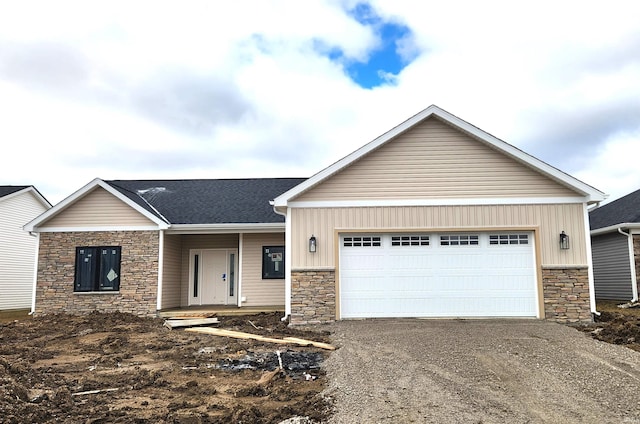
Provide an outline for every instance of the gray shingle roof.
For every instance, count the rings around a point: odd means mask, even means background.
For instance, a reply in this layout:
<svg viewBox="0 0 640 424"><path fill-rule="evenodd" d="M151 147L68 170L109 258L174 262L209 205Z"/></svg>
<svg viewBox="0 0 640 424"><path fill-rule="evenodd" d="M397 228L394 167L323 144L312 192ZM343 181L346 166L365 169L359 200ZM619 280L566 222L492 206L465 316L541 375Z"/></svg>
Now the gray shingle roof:
<svg viewBox="0 0 640 424"><path fill-rule="evenodd" d="M3 197L16 192L20 191L29 187L31 186L0 186L0 197Z"/></svg>
<svg viewBox="0 0 640 424"><path fill-rule="evenodd" d="M640 189L627 195L589 212L590 226L591 230L607 227L623 223L640 223Z"/></svg>
<svg viewBox="0 0 640 424"><path fill-rule="evenodd" d="M274 223L284 222L284 217L275 213L269 201L304 181L304 178L271 178L269 179L225 179L169 180L117 180L105 181L110 185L145 209L172 224Z"/></svg>

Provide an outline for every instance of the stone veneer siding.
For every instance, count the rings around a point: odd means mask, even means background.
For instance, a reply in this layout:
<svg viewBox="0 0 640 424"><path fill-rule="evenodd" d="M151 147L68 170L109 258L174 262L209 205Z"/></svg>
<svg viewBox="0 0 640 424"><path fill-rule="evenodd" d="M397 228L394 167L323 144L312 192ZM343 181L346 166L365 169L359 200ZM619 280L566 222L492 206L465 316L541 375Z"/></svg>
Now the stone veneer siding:
<svg viewBox="0 0 640 424"><path fill-rule="evenodd" d="M592 322L589 289L588 270L585 266L584 268L542 268L542 274L544 293L544 306L546 319L562 323L583 323Z"/></svg>
<svg viewBox="0 0 640 424"><path fill-rule="evenodd" d="M545 319L562 323L592 322L590 306L588 270L584 268L543 268L542 272L544 292L544 307ZM305 270L303 271L293 271L291 280L292 294L290 323L294 325L309 324L335 321L335 305L335 271L323 271Z"/></svg>
<svg viewBox="0 0 640 424"><path fill-rule="evenodd" d="M93 311L106 312L123 312L146 316L155 316L157 303L159 234L155 231L109 231L105 232L64 232L40 233L35 315L58 313L85 314ZM121 246L120 288L118 292L74 292L75 263L76 249L80 246Z"/></svg>
<svg viewBox="0 0 640 424"><path fill-rule="evenodd" d="M335 321L335 313L336 309L335 296L335 272L332 270L304 270L302 271L293 271L291 278L291 310L290 323L294 325L324 323Z"/></svg>

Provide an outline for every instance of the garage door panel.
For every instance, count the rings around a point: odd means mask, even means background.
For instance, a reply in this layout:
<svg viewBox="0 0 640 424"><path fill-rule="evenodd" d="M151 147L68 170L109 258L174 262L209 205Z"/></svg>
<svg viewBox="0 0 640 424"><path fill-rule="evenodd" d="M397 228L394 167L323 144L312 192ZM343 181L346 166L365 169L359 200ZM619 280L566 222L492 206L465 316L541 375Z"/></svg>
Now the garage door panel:
<svg viewBox="0 0 640 424"><path fill-rule="evenodd" d="M490 245L489 233L475 235L475 245L440 245L436 234L428 235L429 244L425 245L426 236L412 246L391 245L399 242L397 236L381 235L379 246L357 247L345 247L341 242L340 257L340 292L341 318L368 317L480 317L485 316L508 317L536 316L536 289L532 233L525 236L518 235L518 240L524 239L526 244ZM448 237L445 243L463 242L465 238Z"/></svg>

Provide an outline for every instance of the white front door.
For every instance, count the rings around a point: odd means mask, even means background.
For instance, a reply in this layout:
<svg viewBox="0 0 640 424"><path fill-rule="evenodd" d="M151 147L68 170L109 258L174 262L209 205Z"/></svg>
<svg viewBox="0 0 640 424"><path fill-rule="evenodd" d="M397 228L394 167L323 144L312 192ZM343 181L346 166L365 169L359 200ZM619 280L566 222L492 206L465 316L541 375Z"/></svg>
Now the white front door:
<svg viewBox="0 0 640 424"><path fill-rule="evenodd" d="M203 249L201 250L193 250L190 254L190 273L189 296L189 305L224 305L236 303L236 278L235 274L237 256L235 251L219 249Z"/></svg>

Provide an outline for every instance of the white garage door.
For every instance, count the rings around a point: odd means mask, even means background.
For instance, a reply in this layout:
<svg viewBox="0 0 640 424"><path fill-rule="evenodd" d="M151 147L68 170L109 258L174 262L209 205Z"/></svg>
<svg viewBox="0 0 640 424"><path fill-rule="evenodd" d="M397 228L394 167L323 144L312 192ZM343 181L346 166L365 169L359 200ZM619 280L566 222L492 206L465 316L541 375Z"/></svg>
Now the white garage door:
<svg viewBox="0 0 640 424"><path fill-rule="evenodd" d="M535 317L537 313L537 304L533 234L526 232L514 233L498 232L494 233L398 234L345 234L340 236L340 267L339 271L340 313L342 318L371 317Z"/></svg>

